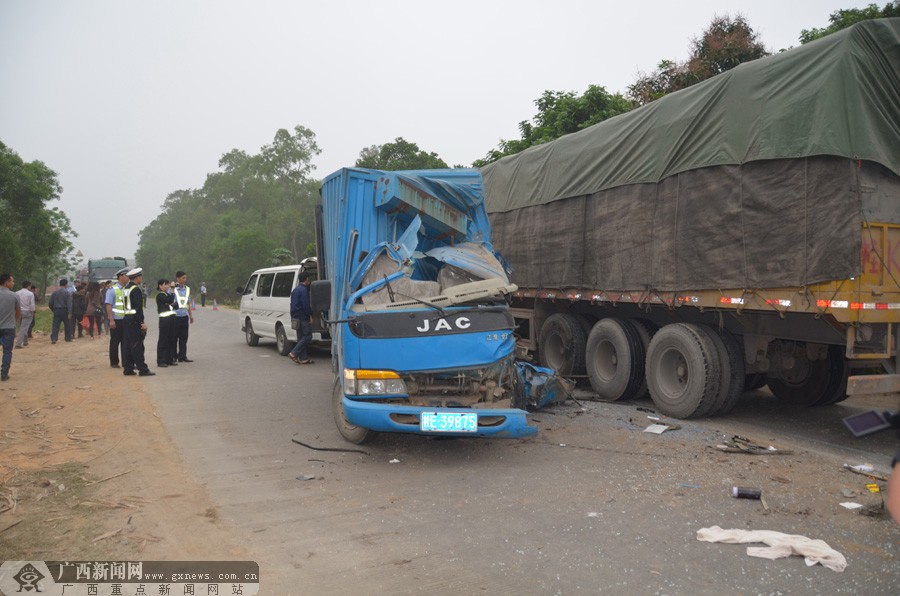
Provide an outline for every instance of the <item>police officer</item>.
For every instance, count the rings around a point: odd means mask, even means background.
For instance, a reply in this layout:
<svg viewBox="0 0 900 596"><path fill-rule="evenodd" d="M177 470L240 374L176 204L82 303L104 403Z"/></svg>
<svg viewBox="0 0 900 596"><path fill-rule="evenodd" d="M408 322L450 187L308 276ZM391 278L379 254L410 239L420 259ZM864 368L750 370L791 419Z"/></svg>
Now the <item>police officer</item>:
<svg viewBox="0 0 900 596"><path fill-rule="evenodd" d="M143 278L142 273L142 268L135 268L126 273L130 283L123 289L125 313L123 320L122 357L124 370L123 374L129 376L137 374L141 376L153 376L156 374L149 370L144 357L144 337L148 326L144 321L143 306L144 302L140 286Z"/></svg>
<svg viewBox="0 0 900 596"><path fill-rule="evenodd" d="M175 332L175 294L171 291L175 284L166 279L159 279L158 284L156 298L159 326L159 334L157 346L157 366L163 368L170 366L177 366L175 355L171 348L172 342Z"/></svg>
<svg viewBox="0 0 900 596"><path fill-rule="evenodd" d="M124 324L122 322L125 316L124 289L128 282L128 276L129 268L123 268L116 272L117 282L107 290L104 302L109 324L109 352L110 364L112 368L120 368L120 351L123 351L122 345Z"/></svg>
<svg viewBox="0 0 900 596"><path fill-rule="evenodd" d="M190 304L190 288L186 285L187 279L187 274L183 271L177 271L175 277L176 285L173 289L176 300L176 312L175 335L173 343L177 342L177 347L175 351L178 362L194 362L187 357L187 344L189 332L189 325L194 322Z"/></svg>

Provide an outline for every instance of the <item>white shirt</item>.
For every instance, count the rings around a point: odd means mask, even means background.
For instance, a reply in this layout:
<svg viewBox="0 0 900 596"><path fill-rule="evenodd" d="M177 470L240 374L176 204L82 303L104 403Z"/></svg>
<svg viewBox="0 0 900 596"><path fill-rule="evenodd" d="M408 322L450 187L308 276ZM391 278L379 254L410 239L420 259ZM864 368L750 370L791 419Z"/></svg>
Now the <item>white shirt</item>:
<svg viewBox="0 0 900 596"><path fill-rule="evenodd" d="M28 313L34 314L36 310L36 306L34 294L30 289L23 288L16 292L16 294L19 298L20 308L23 314Z"/></svg>

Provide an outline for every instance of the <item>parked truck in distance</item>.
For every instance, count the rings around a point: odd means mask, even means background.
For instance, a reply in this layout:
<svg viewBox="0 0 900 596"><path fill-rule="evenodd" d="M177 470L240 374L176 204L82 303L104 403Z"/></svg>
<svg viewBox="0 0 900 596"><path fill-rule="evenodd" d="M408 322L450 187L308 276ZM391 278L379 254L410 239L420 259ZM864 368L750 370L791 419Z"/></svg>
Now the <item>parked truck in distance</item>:
<svg viewBox="0 0 900 596"><path fill-rule="evenodd" d="M99 259L92 259L88 261L88 281L97 282L104 280L115 280L117 271L128 266L128 262L124 257L106 257Z"/></svg>
<svg viewBox="0 0 900 596"><path fill-rule="evenodd" d="M525 393L514 362L513 319L505 298L515 290L491 244L490 225L484 208L482 176L475 170L464 169L387 172L361 169L343 169L324 179L317 219L319 280L311 284L311 307L326 318L332 334L332 364L335 375L332 398L334 419L345 440L360 444L372 439L378 431L460 436L521 437L537 432L526 423Z"/></svg>
<svg viewBox="0 0 900 596"><path fill-rule="evenodd" d="M517 289L511 301L521 344L541 362L565 375L586 376L596 393L609 401L650 395L659 411L678 418L722 414L734 407L744 390L767 385L778 399L802 406L826 405L845 399L849 393L892 393L900 388L894 366L900 314L900 18L867 21L798 48L744 64L714 78L583 130L504 158L482 169L496 248L508 259Z"/></svg>

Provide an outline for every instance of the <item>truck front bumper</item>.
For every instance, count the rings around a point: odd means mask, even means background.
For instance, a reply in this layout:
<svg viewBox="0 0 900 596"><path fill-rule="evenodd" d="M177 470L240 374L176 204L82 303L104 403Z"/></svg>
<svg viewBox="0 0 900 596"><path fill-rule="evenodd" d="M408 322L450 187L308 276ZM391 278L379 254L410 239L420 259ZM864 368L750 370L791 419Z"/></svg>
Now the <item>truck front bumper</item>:
<svg viewBox="0 0 900 596"><path fill-rule="evenodd" d="M539 431L536 427L528 425L525 410L515 409L440 408L440 409L376 402L353 400L343 396L344 414L348 422L356 426L380 432L394 432L441 436L469 437L522 438L534 435ZM430 432L420 430L420 413L433 411L460 413L474 413L478 415L477 432Z"/></svg>

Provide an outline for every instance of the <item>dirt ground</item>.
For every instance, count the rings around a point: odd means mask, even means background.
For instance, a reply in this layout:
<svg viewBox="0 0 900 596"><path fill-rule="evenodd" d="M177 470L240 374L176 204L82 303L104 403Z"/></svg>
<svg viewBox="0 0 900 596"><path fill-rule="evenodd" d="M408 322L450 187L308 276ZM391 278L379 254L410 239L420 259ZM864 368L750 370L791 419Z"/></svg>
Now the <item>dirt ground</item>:
<svg viewBox="0 0 900 596"><path fill-rule="evenodd" d="M9 380L0 385L0 560L253 560L234 533L220 519L206 492L188 473L143 388L151 379L128 377L109 367L107 338L84 338L52 345L47 334L36 333L27 347L15 350Z"/></svg>

